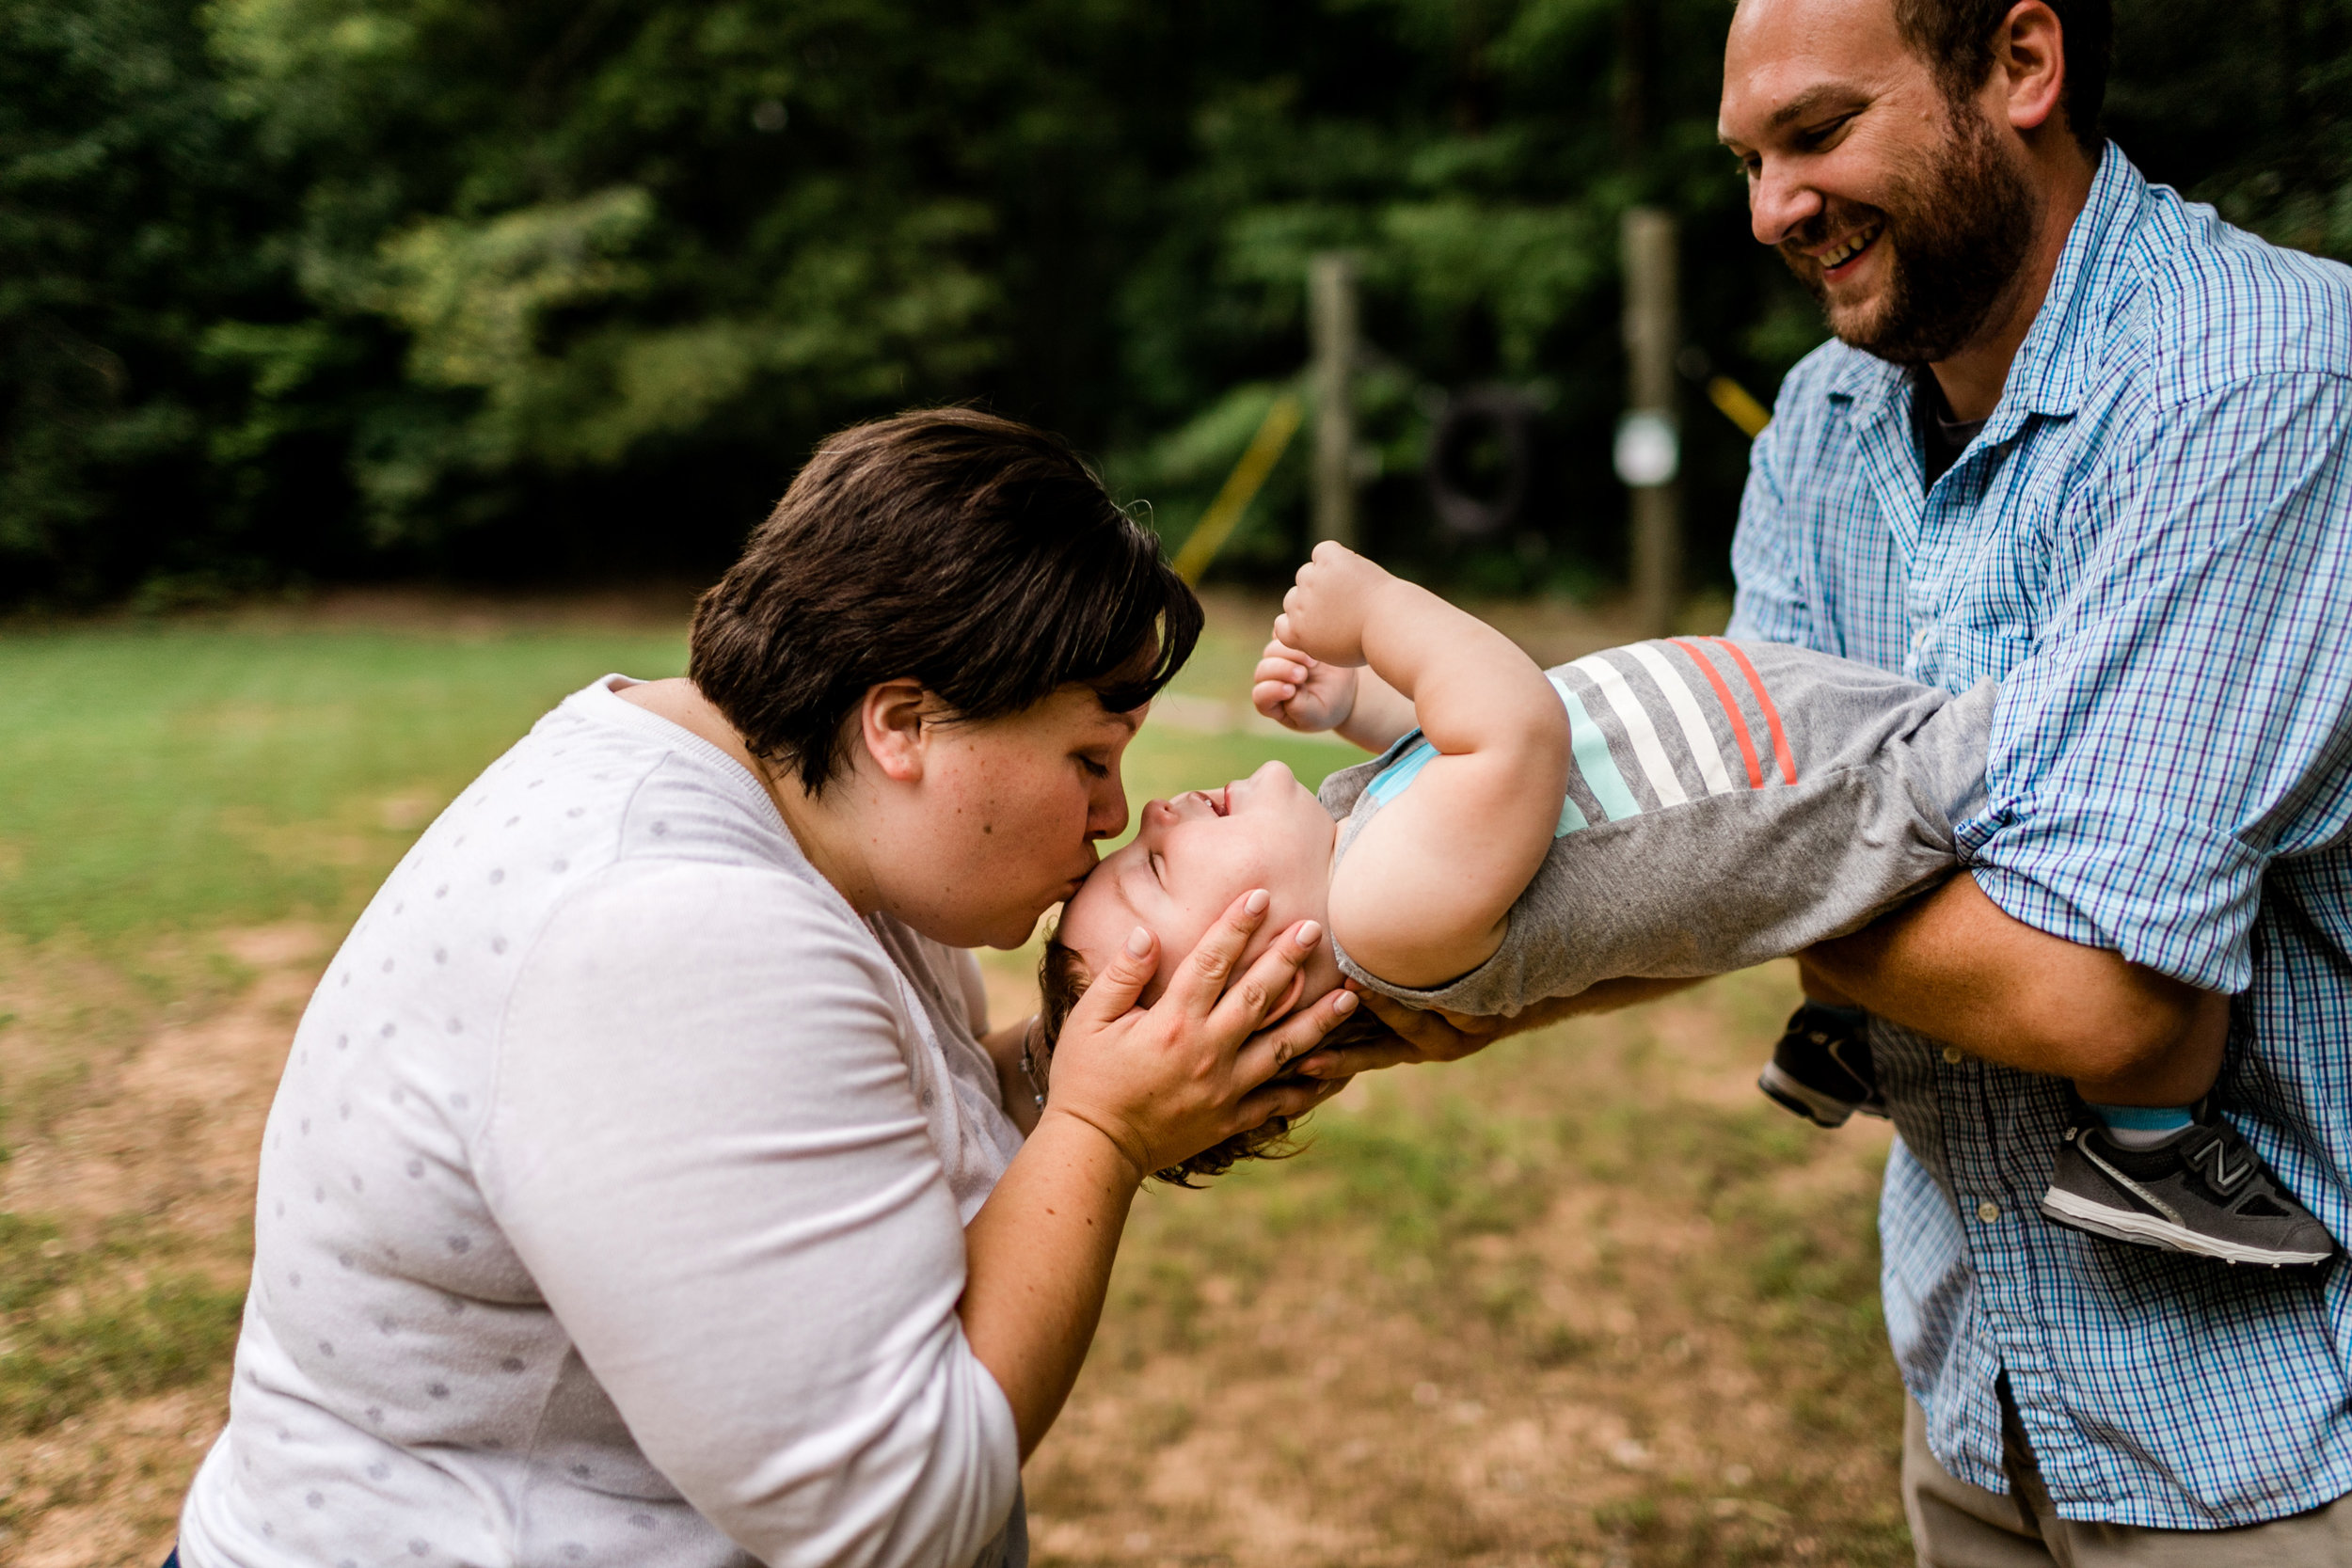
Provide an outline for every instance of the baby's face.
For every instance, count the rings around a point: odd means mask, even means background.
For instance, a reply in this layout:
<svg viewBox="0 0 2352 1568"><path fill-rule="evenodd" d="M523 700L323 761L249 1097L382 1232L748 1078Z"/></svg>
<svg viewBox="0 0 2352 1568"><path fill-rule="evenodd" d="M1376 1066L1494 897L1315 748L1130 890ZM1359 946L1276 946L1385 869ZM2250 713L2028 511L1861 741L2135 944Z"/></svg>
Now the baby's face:
<svg viewBox="0 0 2352 1568"><path fill-rule="evenodd" d="M1170 974L1235 899L1253 887L1268 890L1269 911L1234 971L1237 975L1294 923L1310 917L1325 925L1336 824L1282 763L1271 763L1216 792L1198 791L1145 806L1135 840L1103 861L1066 907L1057 935L1083 957L1089 974L1101 974L1135 926L1148 927L1160 940L1159 967L1145 993L1147 1004L1164 991ZM1340 982L1327 936L1310 956L1300 999L1319 997Z"/></svg>

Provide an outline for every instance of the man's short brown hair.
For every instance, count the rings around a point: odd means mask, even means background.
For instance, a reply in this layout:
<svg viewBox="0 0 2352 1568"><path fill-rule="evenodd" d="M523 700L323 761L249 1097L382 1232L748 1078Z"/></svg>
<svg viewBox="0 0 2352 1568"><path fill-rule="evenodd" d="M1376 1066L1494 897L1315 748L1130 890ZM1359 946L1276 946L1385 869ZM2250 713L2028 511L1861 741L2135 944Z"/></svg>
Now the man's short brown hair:
<svg viewBox="0 0 2352 1568"><path fill-rule="evenodd" d="M1083 460L1057 436L997 416L954 407L916 411L848 429L824 441L721 581L701 597L691 635L689 675L760 758L788 763L810 792L820 791L849 755L849 719L874 685L912 677L964 720L989 720L1025 709L1071 683L1093 686L1107 710L1125 713L1148 702L1191 654L1203 622L1199 601L1162 558L1157 538L1119 508Z"/></svg>
<svg viewBox="0 0 2352 1568"><path fill-rule="evenodd" d="M1930 64L1947 97L1956 103L1972 96L1984 83L1994 65L1994 40L2018 0L1894 0L1898 30L1912 50ZM2098 123L2108 76L2113 29L2112 0L2045 0L2061 24L2064 51L2064 78L2061 88L2061 109L2074 136L2086 152L2095 155L2103 144Z"/></svg>

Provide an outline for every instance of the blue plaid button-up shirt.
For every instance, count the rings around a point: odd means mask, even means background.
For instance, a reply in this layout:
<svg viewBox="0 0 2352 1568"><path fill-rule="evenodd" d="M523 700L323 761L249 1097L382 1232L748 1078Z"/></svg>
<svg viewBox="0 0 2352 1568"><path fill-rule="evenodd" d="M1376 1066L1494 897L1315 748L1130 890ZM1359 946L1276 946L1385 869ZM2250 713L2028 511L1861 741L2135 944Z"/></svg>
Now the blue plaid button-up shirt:
<svg viewBox="0 0 2352 1568"><path fill-rule="evenodd" d="M1734 634L1803 643L1959 690L1990 676L2005 683L1988 760L1986 810L1959 830L1972 873L1994 902L2024 923L2237 997L2217 1103L2335 1237L2352 1242L2352 271L2262 243L2144 178L2110 145L2040 312L1982 434L1925 495L1905 372L1833 341L1792 372L1755 451L1733 557L1740 583ZM1894 1352L1945 1466L1978 1486L2005 1491L1994 1377L2005 1369L2055 1504L2064 1516L2169 1528L2215 1528L2277 1518L2352 1493L2352 1267L2260 1273L2096 1240L2049 1225L2035 1211L2065 1124L2068 1085L1973 1060L1882 1022L1873 1036L1899 1133L1882 1197L1883 1288Z"/></svg>

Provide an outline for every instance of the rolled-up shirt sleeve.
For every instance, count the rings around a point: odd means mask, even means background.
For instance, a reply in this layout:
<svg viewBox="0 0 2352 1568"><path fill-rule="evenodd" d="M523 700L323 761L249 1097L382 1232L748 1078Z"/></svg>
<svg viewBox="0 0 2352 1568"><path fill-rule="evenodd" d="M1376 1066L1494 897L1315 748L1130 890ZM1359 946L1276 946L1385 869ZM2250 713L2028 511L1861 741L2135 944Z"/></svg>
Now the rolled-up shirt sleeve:
<svg viewBox="0 0 2352 1568"><path fill-rule="evenodd" d="M799 1568L964 1568L1004 1526L1018 1488L1018 1439L1004 1394L966 1344L956 1307L966 1277L962 1229L901 1043L911 1026L888 959L853 919L796 879L731 867L674 867L614 876L561 909L532 949L502 1027L498 1087L479 1162L490 1205L548 1305L648 1458L695 1508L762 1562Z"/></svg>
<svg viewBox="0 0 2352 1568"><path fill-rule="evenodd" d="M1961 847L1979 885L2010 914L2039 928L2128 958L2207 990L2236 992L2251 983L2251 932L2269 865L2339 844L2352 829L2352 378L2301 373L2253 378L2170 411L2132 452L2120 453L2086 504L2110 511L2081 534L2101 559L2077 575L2090 588L2062 609L2006 681L1988 758L1986 811L1959 829ZM2075 547L2062 520L2049 548Z"/></svg>

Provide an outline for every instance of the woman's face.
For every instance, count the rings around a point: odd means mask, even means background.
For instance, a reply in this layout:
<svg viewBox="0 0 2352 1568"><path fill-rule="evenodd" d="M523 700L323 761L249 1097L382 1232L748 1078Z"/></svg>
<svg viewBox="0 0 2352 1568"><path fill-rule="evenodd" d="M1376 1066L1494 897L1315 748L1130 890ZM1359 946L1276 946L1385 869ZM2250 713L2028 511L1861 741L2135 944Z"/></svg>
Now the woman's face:
<svg viewBox="0 0 2352 1568"><path fill-rule="evenodd" d="M1095 841L1123 832L1129 816L1120 768L1124 752L1148 710L1109 713L1091 689L1071 685L1027 709L996 720L933 724L925 738L920 795L874 822L870 859L886 883L882 904L919 932L949 945L1016 947L1027 940L1047 908L1073 895L1098 859Z"/></svg>
<svg viewBox="0 0 2352 1568"><path fill-rule="evenodd" d="M1144 994L1148 1003L1164 990L1171 970L1237 897L1253 888L1266 888L1271 899L1267 916L1234 971L1238 974L1293 923L1311 918L1327 924L1327 891L1337 824L1280 762L1269 762L1248 777L1214 791L1197 791L1145 806L1136 839L1107 858L1067 907L1057 935L1083 957L1089 974L1099 974L1136 925L1151 927L1161 942L1161 967ZM1305 972L1304 997L1319 996L1340 982L1327 941L1315 948Z"/></svg>

